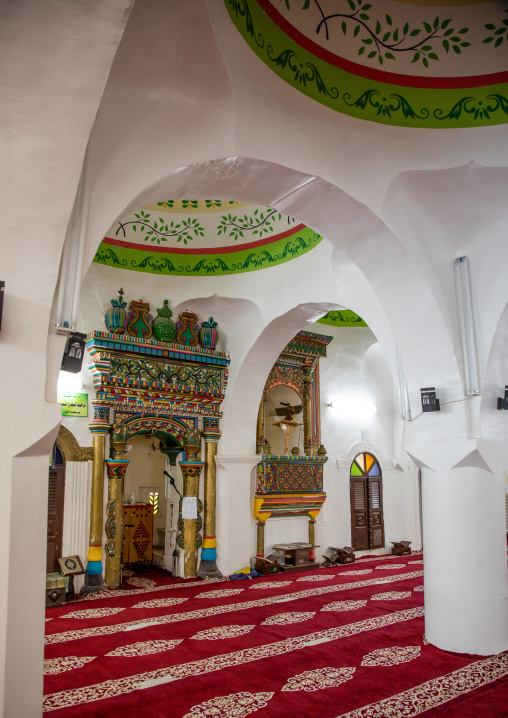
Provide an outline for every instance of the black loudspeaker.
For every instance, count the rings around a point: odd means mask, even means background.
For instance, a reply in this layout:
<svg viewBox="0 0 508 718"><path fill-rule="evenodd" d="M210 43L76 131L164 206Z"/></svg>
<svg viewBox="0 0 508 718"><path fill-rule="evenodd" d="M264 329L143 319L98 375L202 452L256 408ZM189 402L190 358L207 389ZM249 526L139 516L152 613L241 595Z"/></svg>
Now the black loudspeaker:
<svg viewBox="0 0 508 718"><path fill-rule="evenodd" d="M78 332L73 332L68 337L62 360L61 370L73 373L77 373L81 371L85 348L86 340L86 335Z"/></svg>
<svg viewBox="0 0 508 718"><path fill-rule="evenodd" d="M4 289L5 283L4 281L0 281L0 328L1 330L2 316L3 309Z"/></svg>
<svg viewBox="0 0 508 718"><path fill-rule="evenodd" d="M421 388L421 392L422 412L429 412L440 411L440 404L439 399L436 398L436 394L435 387L430 387L426 388Z"/></svg>
<svg viewBox="0 0 508 718"><path fill-rule="evenodd" d="M498 398L497 401L497 409L500 410L508 410L508 386L505 386L505 391L504 398Z"/></svg>

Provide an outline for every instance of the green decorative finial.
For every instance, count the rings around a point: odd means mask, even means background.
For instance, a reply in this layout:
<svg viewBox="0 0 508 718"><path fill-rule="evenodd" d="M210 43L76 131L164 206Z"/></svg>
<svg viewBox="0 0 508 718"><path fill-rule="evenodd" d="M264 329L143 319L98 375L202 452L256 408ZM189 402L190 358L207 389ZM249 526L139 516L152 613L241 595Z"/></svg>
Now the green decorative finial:
<svg viewBox="0 0 508 718"><path fill-rule="evenodd" d="M171 318L173 313L169 307L167 298L163 303L163 307L158 309L158 315L155 319L153 325L154 335L157 340L163 342L173 342L176 332L176 326L174 322Z"/></svg>
<svg viewBox="0 0 508 718"><path fill-rule="evenodd" d="M158 315L161 316L169 318L172 317L173 313L170 309L168 304L168 300L166 299L162 308L158 309Z"/></svg>

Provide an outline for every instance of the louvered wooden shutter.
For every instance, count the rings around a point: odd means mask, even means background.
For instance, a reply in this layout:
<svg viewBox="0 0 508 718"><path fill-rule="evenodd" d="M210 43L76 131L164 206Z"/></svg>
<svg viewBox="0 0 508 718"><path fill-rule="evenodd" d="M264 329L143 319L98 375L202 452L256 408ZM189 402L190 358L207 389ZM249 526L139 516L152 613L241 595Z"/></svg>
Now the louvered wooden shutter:
<svg viewBox="0 0 508 718"><path fill-rule="evenodd" d="M369 489L369 509L370 519L369 524L370 542L370 548L379 548L384 547L384 531L383 518L382 495L382 483L380 477L373 478L369 477L368 481Z"/></svg>
<svg viewBox="0 0 508 718"><path fill-rule="evenodd" d="M351 477L350 489L351 497L351 514L352 546L357 550L364 550L369 548L368 510L367 480L362 477Z"/></svg>
<svg viewBox="0 0 508 718"><path fill-rule="evenodd" d="M48 494L48 514L47 537L47 572L59 571L59 567L56 559L61 557L62 545L63 521L64 491L64 485L65 475L63 466L58 466L57 468L49 470Z"/></svg>

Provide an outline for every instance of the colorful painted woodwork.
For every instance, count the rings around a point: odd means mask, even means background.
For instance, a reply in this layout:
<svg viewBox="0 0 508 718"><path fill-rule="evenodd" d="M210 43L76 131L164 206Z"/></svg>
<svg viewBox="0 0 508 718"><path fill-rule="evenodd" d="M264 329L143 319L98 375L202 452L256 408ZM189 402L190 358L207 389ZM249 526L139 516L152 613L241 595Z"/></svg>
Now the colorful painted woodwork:
<svg viewBox="0 0 508 718"><path fill-rule="evenodd" d="M184 578L197 577L197 551L202 542L200 531L202 526L202 519L200 515L203 509L202 502L198 499L199 489L199 479L204 463L197 461L179 461L183 479L183 496L180 501L179 528L180 533L177 538L178 545L184 550ZM184 501L194 505L194 516L187 517L183 509Z"/></svg>
<svg viewBox="0 0 508 718"><path fill-rule="evenodd" d="M153 332L156 340L162 342L173 342L176 334L176 327L175 323L171 318L173 314L169 307L168 300L164 300L163 307L158 309L158 314L153 323Z"/></svg>
<svg viewBox="0 0 508 718"><path fill-rule="evenodd" d="M206 321L202 322L202 326L199 335L199 342L202 347L206 349L215 349L218 339L217 322L214 321L212 316Z"/></svg>
<svg viewBox="0 0 508 718"><path fill-rule="evenodd" d="M121 572L123 529L123 507L124 477L129 461L123 457L106 461L108 481L108 502L106 508L107 517L105 526L105 530L107 539L105 548L106 556L105 581L109 588L117 588L121 582ZM115 446L115 451L119 452L119 447L124 448L125 444L119 441ZM122 437L122 432L117 429L116 435Z"/></svg>
<svg viewBox="0 0 508 718"><path fill-rule="evenodd" d="M123 334L126 329L127 319L126 302L123 301L123 295L124 293L122 287L118 292L118 299L111 299L111 307L106 312L104 316L105 327L113 334Z"/></svg>
<svg viewBox="0 0 508 718"><path fill-rule="evenodd" d="M225 396L230 361L229 354L199 347L197 316L186 311L189 333L183 339L189 346L148 338L153 330L149 304L141 300L131 302L127 328L120 332L121 319L113 312L107 313L106 325L116 329L115 333L96 331L88 334L87 347L91 360L89 367L97 396L92 402L94 416L90 429L94 436L94 478L92 484L92 500L90 542L84 593L104 589L102 556L104 445L106 435L111 432L111 443L114 459L108 462L108 476L114 465L122 460L126 441L134 434L156 432L161 439L161 451L174 458L182 451L186 442L188 449L200 450L200 431L205 426L209 442L219 441L220 406ZM108 566L118 559L117 544L121 532L118 512L122 502L122 493L115 490L108 498L107 514L106 573L112 585L116 582L117 566L108 575ZM209 490L207 506L208 542L215 542L215 473L208 467ZM145 559L151 560L152 539L147 537L150 531L145 535L143 528L133 530L132 545L136 556L130 555L129 561L137 560L139 551ZM158 317L169 320L171 313L166 299ZM124 309L113 303L123 304L120 289L119 300L112 300L112 308ZM164 322L166 333L157 332L168 339L168 322ZM198 524L198 537L194 536L194 541L202 542ZM144 508L153 519L152 507ZM208 462L213 462L213 456L209 451ZM108 485L113 489L112 474Z"/></svg>
<svg viewBox="0 0 508 718"><path fill-rule="evenodd" d="M181 345L188 347L194 347L198 345L199 341L199 329L198 318L196 314L190 311L184 311L179 314L179 319L176 325L176 342Z"/></svg>
<svg viewBox="0 0 508 718"><path fill-rule="evenodd" d="M257 469L257 480L254 504L254 516L257 520L257 556L264 556L264 522L271 516L309 516L309 541L313 545L315 520L326 498L323 488L323 466L327 458L321 446L319 399L319 358L326 355L326 348L333 337L300 331L288 344L278 358L269 374L264 390L261 405L265 403L268 393L276 386L289 386L300 396L303 408L305 457L296 453L289 455L286 441L286 455L263 454ZM267 445L264 436L264 419L261 407L257 424L257 447ZM300 406L290 406L276 411L292 418Z"/></svg>
<svg viewBox="0 0 508 718"><path fill-rule="evenodd" d="M153 316L149 313L150 305L142 300L131 300L129 307L130 311L129 311L127 327L127 333L131 336L140 339L149 339L153 333Z"/></svg>
<svg viewBox="0 0 508 718"><path fill-rule="evenodd" d="M123 540L122 563L151 563L153 556L153 509L152 505L136 504L123 506Z"/></svg>
<svg viewBox="0 0 508 718"><path fill-rule="evenodd" d="M296 455L291 457L281 456L277 458L272 456L266 457L258 464L256 494L262 494L282 492L321 492L323 488L323 464L327 461L327 457L309 457Z"/></svg>
<svg viewBox="0 0 508 718"><path fill-rule="evenodd" d="M319 383L319 358L326 356L326 347L332 341L332 337L304 331L300 331L288 344L280 354L269 374L263 392L263 403L268 394L274 387L282 385L292 388L299 396L303 404L304 436L304 446L306 455L316 455L321 442ZM261 427L258 425L258 433ZM258 446L260 443L258 435Z"/></svg>

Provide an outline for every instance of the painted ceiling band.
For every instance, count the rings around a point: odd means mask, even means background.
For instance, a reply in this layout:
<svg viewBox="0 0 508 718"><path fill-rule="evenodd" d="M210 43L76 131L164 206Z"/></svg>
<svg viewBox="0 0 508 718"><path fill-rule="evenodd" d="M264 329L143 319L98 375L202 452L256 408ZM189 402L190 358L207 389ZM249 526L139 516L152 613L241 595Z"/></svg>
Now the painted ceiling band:
<svg viewBox="0 0 508 718"><path fill-rule="evenodd" d="M133 248L139 245L111 246L104 240L99 247L93 261L107 266L163 275L198 276L217 276L255 271L284 263L304 254L316 247L322 240L321 236L308 227L305 227L296 234L293 229L291 236L280 239L262 247L245 249L240 244L233 253L218 254L217 249L210 255L203 252L177 254L170 250L163 254L155 252L155 247Z"/></svg>
<svg viewBox="0 0 508 718"><path fill-rule="evenodd" d="M479 75L446 77L432 76L428 77L395 73L366 66L343 58L330 51L313 41L288 22L286 18L267 0L257 0L258 4L266 14L282 31L289 38L302 48L308 50L311 54L327 63L357 76L380 82L393 84L406 87L445 89L452 89L482 87L508 82L508 71L499 72Z"/></svg>
<svg viewBox="0 0 508 718"><path fill-rule="evenodd" d="M334 66L298 44L284 33L255 0L225 0L226 7L233 22L248 44L261 60L285 81L308 96L333 110L358 118L389 125L440 129L491 126L508 122L508 82L481 87L458 88L406 87L360 76ZM398 82L405 76L396 76ZM504 79L508 73L500 73Z"/></svg>
<svg viewBox="0 0 508 718"><path fill-rule="evenodd" d="M305 224L300 224L284 232L255 241L235 246L229 246L202 248L157 246L144 245L139 243L134 243L129 241L119 240L109 237L104 238L103 243L108 245L146 251L170 254L194 255L215 255L229 253L237 253L240 247L243 250L252 249L271 244L283 239L294 236L306 228Z"/></svg>

